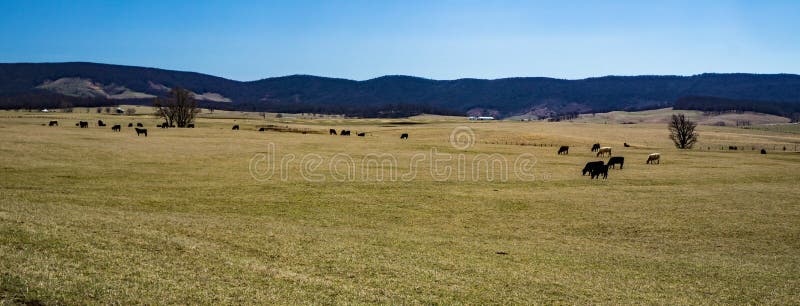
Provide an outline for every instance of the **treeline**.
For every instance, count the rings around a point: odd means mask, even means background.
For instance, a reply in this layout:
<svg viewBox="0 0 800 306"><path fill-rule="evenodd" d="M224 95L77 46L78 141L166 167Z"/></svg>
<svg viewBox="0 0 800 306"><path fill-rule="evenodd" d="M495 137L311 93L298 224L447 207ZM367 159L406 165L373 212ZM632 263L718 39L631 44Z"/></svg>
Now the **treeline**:
<svg viewBox="0 0 800 306"><path fill-rule="evenodd" d="M84 107L105 107L114 106L122 104L131 105L145 105L149 106L153 105L153 98L139 99L126 99L122 100L118 99L94 98L79 97L63 95L42 90L38 90L24 93L0 95L0 109L14 109L35 110L61 108ZM218 102L214 102L198 100L197 103L200 108L211 108L219 110L234 110L235 107L230 103Z"/></svg>
<svg viewBox="0 0 800 306"><path fill-rule="evenodd" d="M292 102L274 102L266 104L239 104L237 108L250 111L288 113L308 113L338 115L344 115L350 117L375 118L400 118L424 114L433 114L459 116L463 116L463 112L455 110L426 105L410 104L386 104L372 105L342 104L331 104L323 105L314 103Z"/></svg>
<svg viewBox="0 0 800 306"><path fill-rule="evenodd" d="M770 114L789 118L794 122L800 121L800 103L794 102L782 102L730 99L717 97L699 96L689 96L680 98L675 102L674 109L697 110L707 112L742 112L746 111Z"/></svg>

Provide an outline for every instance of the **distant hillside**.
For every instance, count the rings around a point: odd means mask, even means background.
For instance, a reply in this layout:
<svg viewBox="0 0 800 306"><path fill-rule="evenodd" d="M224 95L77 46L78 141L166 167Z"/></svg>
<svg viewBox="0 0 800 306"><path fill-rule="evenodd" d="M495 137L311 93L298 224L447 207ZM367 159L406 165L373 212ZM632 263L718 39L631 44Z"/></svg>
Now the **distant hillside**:
<svg viewBox="0 0 800 306"><path fill-rule="evenodd" d="M153 97L166 95L170 87L180 86L191 90L203 105L217 108L254 111L334 113L368 117L399 117L425 113L459 115L480 114L499 116L526 115L543 117L562 114L652 109L674 106L682 97L708 97L732 100L742 100L795 107L800 106L800 76L788 74L759 75L755 74L704 74L692 76L613 76L573 80L533 77L529 78L434 80L405 76L386 76L364 81L298 75L243 82L197 73L138 67L89 63L44 63L40 64L0 64L0 108L25 108L56 107L65 103L84 106L130 103L149 104Z"/></svg>

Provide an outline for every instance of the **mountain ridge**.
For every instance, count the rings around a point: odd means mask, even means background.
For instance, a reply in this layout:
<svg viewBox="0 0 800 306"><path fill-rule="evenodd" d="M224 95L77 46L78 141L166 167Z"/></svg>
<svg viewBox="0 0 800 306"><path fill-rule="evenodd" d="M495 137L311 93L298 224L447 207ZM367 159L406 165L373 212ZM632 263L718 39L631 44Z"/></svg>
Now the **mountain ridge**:
<svg viewBox="0 0 800 306"><path fill-rule="evenodd" d="M356 80L299 74L248 81L239 81L197 72L170 70L158 68L85 62L62 62L58 63L0 63L0 108L43 106L54 107L53 103L93 104L129 102L145 104L150 102L140 97L165 96L163 88L181 86L195 93L202 103L221 108L258 111L337 113L364 117L405 116L425 112L448 114L486 113L502 117L530 113L539 116L552 116L567 113L647 109L673 106L681 97L696 96L792 105L786 112L795 112L794 105L800 105L800 74L705 73L689 76L669 75L607 76L578 79L564 79L545 77L512 77L493 79L464 78L449 80L438 80L406 75L387 75L365 80ZM58 83L78 86L84 83L99 87L129 89L131 94L105 99L102 94L90 98L71 96L71 92L86 92L91 89L75 88L57 88ZM84 82L55 81L63 78L88 80ZM132 97L140 99L120 99L120 97Z"/></svg>

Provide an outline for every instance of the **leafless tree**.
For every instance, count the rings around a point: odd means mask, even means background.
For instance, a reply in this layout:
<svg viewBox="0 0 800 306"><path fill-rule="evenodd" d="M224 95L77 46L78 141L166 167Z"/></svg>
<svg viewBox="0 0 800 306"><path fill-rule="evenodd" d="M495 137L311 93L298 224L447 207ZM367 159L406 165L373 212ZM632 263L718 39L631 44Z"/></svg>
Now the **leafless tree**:
<svg viewBox="0 0 800 306"><path fill-rule="evenodd" d="M670 134L670 138L678 149L691 149L698 139L698 135L695 131L697 124L686 118L684 114L673 114L669 126Z"/></svg>
<svg viewBox="0 0 800 306"><path fill-rule="evenodd" d="M195 116L198 112L197 108L197 104L192 95L188 90L178 87L171 89L170 93L171 97L166 99L156 98L154 102L154 106L156 109L156 115L164 118L170 126L175 125L178 127L185 127L194 120Z"/></svg>
<svg viewBox="0 0 800 306"><path fill-rule="evenodd" d="M135 115L136 111L136 109L134 108L127 108L125 112L127 114L125 115L131 116Z"/></svg>

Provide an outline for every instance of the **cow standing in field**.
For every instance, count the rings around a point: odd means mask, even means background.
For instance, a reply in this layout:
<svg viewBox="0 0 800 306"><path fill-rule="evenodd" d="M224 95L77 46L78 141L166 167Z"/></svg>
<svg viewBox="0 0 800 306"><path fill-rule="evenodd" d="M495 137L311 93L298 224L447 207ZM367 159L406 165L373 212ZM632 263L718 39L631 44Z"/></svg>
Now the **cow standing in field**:
<svg viewBox="0 0 800 306"><path fill-rule="evenodd" d="M620 169L623 169L624 163L624 157L618 156L614 157L611 157L608 163L606 164L611 168L616 168L614 167L618 164L620 165Z"/></svg>
<svg viewBox="0 0 800 306"><path fill-rule="evenodd" d="M607 179L608 173L608 165L598 165L594 167L593 167L590 173L591 179L599 178L602 174L603 179Z"/></svg>
<svg viewBox="0 0 800 306"><path fill-rule="evenodd" d="M595 145L594 143L591 149L591 152L595 152L599 150L600 149L600 145L599 143L595 143Z"/></svg>
<svg viewBox="0 0 800 306"><path fill-rule="evenodd" d="M584 176L588 173L591 173L592 169L597 166L601 166L605 163L602 161L596 161L592 162L588 162L582 170L582 176Z"/></svg>
<svg viewBox="0 0 800 306"><path fill-rule="evenodd" d="M112 131L116 132L120 132L121 130L121 125L115 125L113 126L112 127Z"/></svg>
<svg viewBox="0 0 800 306"><path fill-rule="evenodd" d="M611 152L612 148L610 147L602 147L600 148L599 148L596 155L597 157L602 156L611 156Z"/></svg>
<svg viewBox="0 0 800 306"><path fill-rule="evenodd" d="M343 130L340 132L340 136L350 136L350 134L351 134L349 130Z"/></svg>
<svg viewBox="0 0 800 306"><path fill-rule="evenodd" d="M648 160L647 158L646 164L660 164L660 153L653 153L648 155Z"/></svg>
<svg viewBox="0 0 800 306"><path fill-rule="evenodd" d="M630 145L629 144L625 142L624 145L624 147L630 147Z"/></svg>
<svg viewBox="0 0 800 306"><path fill-rule="evenodd" d="M98 123L97 123L99 127L105 127L106 125L102 120L98 120Z"/></svg>
<svg viewBox="0 0 800 306"><path fill-rule="evenodd" d="M88 122L80 121L77 125L81 128L88 128Z"/></svg>
<svg viewBox="0 0 800 306"><path fill-rule="evenodd" d="M267 130L265 127L261 127L261 129L260 127L258 131L260 132L263 132Z"/></svg>
<svg viewBox="0 0 800 306"><path fill-rule="evenodd" d="M58 121L50 121L48 125L51 126L58 126Z"/></svg>
<svg viewBox="0 0 800 306"><path fill-rule="evenodd" d="M168 128L169 126L170 125L166 122L165 122L161 124L160 127L161 128Z"/></svg>
<svg viewBox="0 0 800 306"><path fill-rule="evenodd" d="M367 133L363 132L361 133L357 133L357 136L361 137L365 137L365 134Z"/></svg>
<svg viewBox="0 0 800 306"><path fill-rule="evenodd" d="M766 150L762 148L760 152L760 154L767 154Z"/></svg>
<svg viewBox="0 0 800 306"><path fill-rule="evenodd" d="M127 127L133 127L133 123L129 123Z"/></svg>
<svg viewBox="0 0 800 306"><path fill-rule="evenodd" d="M561 146L558 151L557 154L560 155L568 155L569 147L570 146Z"/></svg>
<svg viewBox="0 0 800 306"><path fill-rule="evenodd" d="M400 138L403 139L408 139L409 135L408 133L403 133Z"/></svg>
<svg viewBox="0 0 800 306"><path fill-rule="evenodd" d="M239 130L239 125L234 125L232 128L232 130Z"/></svg>
<svg viewBox="0 0 800 306"><path fill-rule="evenodd" d="M146 138L147 136L147 129L145 129L135 128L135 130L137 134L137 136L140 136L142 133Z"/></svg>
<svg viewBox="0 0 800 306"><path fill-rule="evenodd" d="M337 135L337 133L335 129L329 129L329 135Z"/></svg>

